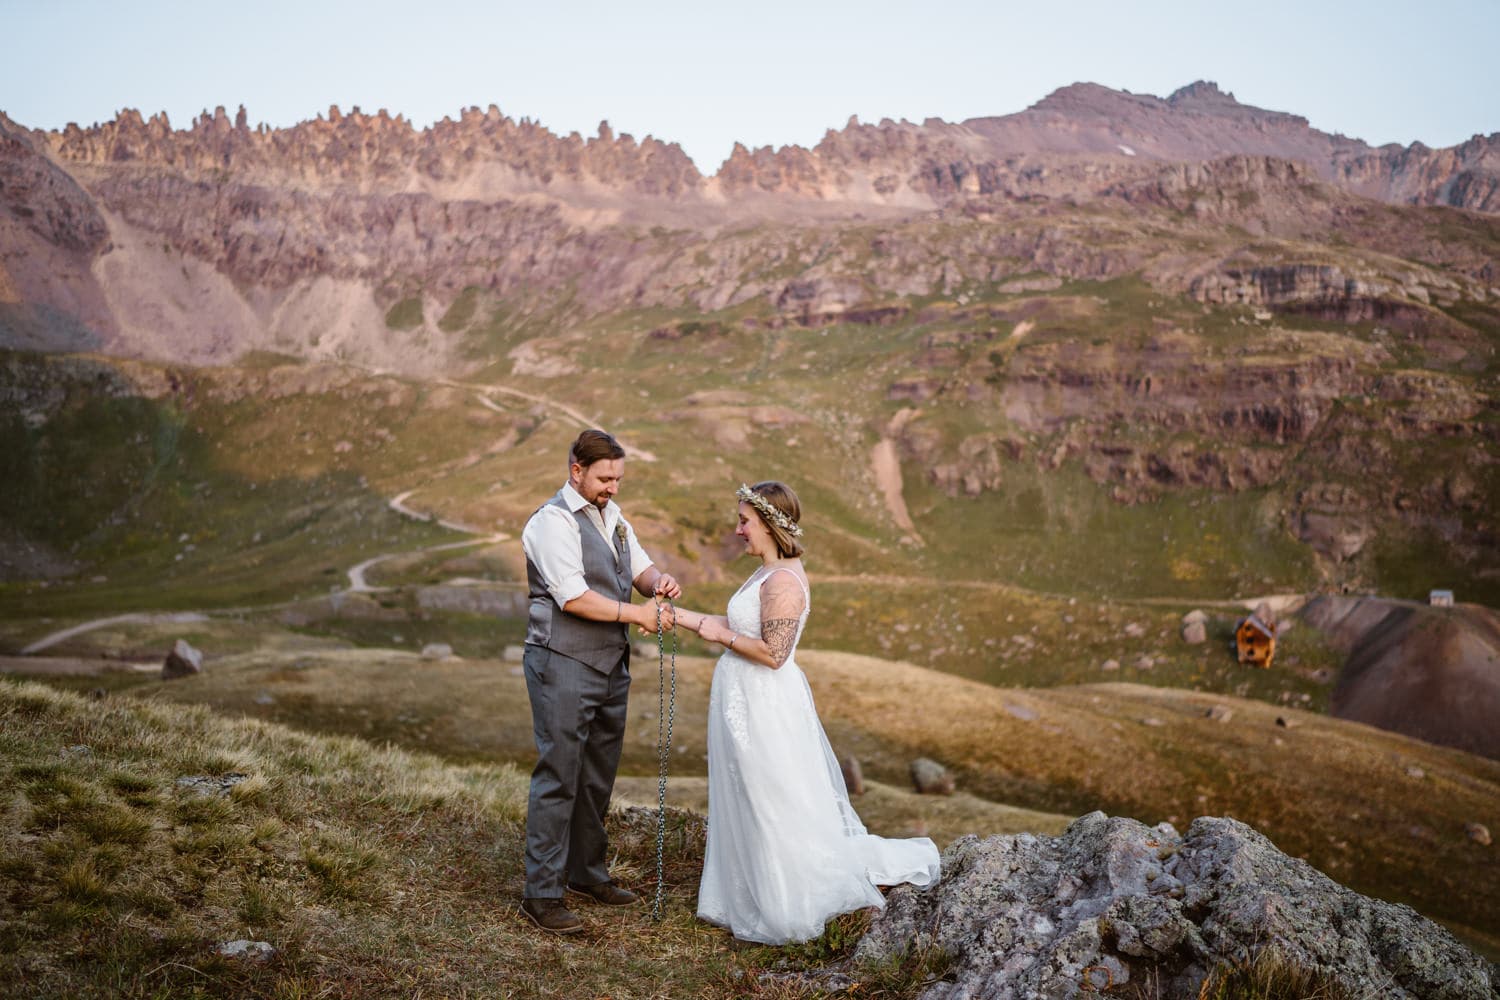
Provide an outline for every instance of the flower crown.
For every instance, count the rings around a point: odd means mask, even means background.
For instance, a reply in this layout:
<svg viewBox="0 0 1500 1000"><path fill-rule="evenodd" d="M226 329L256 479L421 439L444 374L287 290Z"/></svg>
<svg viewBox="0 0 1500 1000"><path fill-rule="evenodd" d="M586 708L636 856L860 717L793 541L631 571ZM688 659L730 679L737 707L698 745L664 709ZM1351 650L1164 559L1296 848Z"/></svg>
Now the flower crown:
<svg viewBox="0 0 1500 1000"><path fill-rule="evenodd" d="M804 531L798 524L747 485L741 484L736 493L737 499L749 503L766 519L795 537L801 537Z"/></svg>

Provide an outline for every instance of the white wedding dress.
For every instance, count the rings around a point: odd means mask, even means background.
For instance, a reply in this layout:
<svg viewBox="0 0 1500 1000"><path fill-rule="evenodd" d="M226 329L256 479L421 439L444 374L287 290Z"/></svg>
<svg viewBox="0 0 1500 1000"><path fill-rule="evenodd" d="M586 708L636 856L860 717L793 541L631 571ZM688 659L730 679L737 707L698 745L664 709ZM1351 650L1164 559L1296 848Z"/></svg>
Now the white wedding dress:
<svg viewBox="0 0 1500 1000"><path fill-rule="evenodd" d="M736 938L772 945L818 938L830 917L867 906L884 907L884 898L876 886L908 882L925 887L936 882L940 871L937 847L929 838L897 840L869 835L850 804L841 770L820 724L806 678L795 662L795 644L783 667L774 670L727 650L718 661L712 681L708 723L709 809L706 854L697 911L700 918L730 929ZM762 566L728 602L728 623L735 632L757 638L761 633L760 585L770 576ZM811 606L804 581L789 569L780 568L796 577L805 598L794 639L799 640Z"/></svg>

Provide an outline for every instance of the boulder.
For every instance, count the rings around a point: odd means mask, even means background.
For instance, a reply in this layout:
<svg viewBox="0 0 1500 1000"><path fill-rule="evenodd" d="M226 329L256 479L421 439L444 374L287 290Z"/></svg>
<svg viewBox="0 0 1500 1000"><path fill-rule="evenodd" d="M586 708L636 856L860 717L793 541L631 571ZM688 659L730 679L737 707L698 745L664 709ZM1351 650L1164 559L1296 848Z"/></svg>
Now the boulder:
<svg viewBox="0 0 1500 1000"><path fill-rule="evenodd" d="M431 643L424 646L421 652L422 659L435 660L443 660L455 656L452 647L446 643Z"/></svg>
<svg viewBox="0 0 1500 1000"><path fill-rule="evenodd" d="M1492 999L1500 970L1465 948L1444 929L1405 906L1376 901L1342 886L1302 861L1285 855L1254 829L1231 818L1199 818L1183 837L1169 823L1150 828L1137 821L1096 812L1079 818L1059 837L1019 835L959 838L943 853L941 882L926 891L900 886L857 947L856 960L881 962L937 948L952 960L948 976L919 994L925 1000L1054 998L1068 1000L1123 987L1166 1000L1194 999L1209 971L1273 948L1288 965L1329 976L1354 997Z"/></svg>
<svg viewBox="0 0 1500 1000"><path fill-rule="evenodd" d="M163 680L170 680L197 674L202 672L202 653L184 640L178 639L164 661L161 676Z"/></svg>
<svg viewBox="0 0 1500 1000"><path fill-rule="evenodd" d="M1206 624L1200 620L1184 624L1182 630L1182 639L1189 644L1201 644L1206 642L1208 638Z"/></svg>
<svg viewBox="0 0 1500 1000"><path fill-rule="evenodd" d="M951 795L955 789L955 783L952 776L944 766L928 758L915 758L910 765L910 773L914 788L920 794Z"/></svg>

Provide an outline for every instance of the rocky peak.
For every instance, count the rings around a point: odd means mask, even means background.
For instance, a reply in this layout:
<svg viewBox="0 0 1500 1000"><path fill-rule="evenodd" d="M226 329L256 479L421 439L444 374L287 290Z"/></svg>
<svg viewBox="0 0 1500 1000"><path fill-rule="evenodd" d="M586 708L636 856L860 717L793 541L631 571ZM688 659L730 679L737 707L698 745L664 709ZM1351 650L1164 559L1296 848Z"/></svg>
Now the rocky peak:
<svg viewBox="0 0 1500 1000"><path fill-rule="evenodd" d="M299 186L390 181L414 173L437 187L482 178L482 189L495 195L528 185L544 187L557 181L594 182L635 194L674 195L697 188L703 179L679 145L648 137L639 142L626 133L617 137L605 122L597 138L585 141L575 132L564 138L527 119L513 120L491 105L486 112L474 107L425 129L416 129L404 116L381 109L369 115L356 106L346 112L331 106L326 114L285 129L251 128L243 105L232 119L223 106L197 116L186 130L174 130L163 113L146 120L135 109L123 109L113 121L84 128L74 124L45 136L54 155L62 161L94 168L124 163L166 168L195 178L231 170L248 178Z"/></svg>
<svg viewBox="0 0 1500 1000"><path fill-rule="evenodd" d="M1055 90L1020 114L1050 114L1085 118L1138 113L1143 110L1155 110L1163 103L1160 98L1149 95L1138 95L1127 91L1117 90L1093 83L1076 83Z"/></svg>
<svg viewBox="0 0 1500 1000"><path fill-rule="evenodd" d="M1175 107L1192 104L1222 104L1239 106L1239 103L1231 92L1222 91L1215 82L1199 80L1180 88L1166 98L1168 104Z"/></svg>

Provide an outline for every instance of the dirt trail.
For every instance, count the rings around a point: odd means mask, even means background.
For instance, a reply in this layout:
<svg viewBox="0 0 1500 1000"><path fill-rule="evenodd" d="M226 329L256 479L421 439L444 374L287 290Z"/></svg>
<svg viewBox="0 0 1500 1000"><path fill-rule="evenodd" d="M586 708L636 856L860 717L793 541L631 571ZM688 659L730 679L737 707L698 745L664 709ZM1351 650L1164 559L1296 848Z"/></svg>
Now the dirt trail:
<svg viewBox="0 0 1500 1000"><path fill-rule="evenodd" d="M556 410L569 418L582 429L600 426L601 421L586 415L572 406L544 396L501 385L468 383L446 380L438 380L443 384L451 387L475 391L479 402L488 408L497 412L506 412L485 394L502 394L526 400ZM655 454L644 449L630 445L616 436L631 458L649 462L657 461Z"/></svg>
<svg viewBox="0 0 1500 1000"><path fill-rule="evenodd" d="M195 612L161 613L147 613L143 612L114 616L82 623L56 632L32 643L21 650L23 656L37 653L76 635L97 629L128 622L144 622L170 624L186 624L207 621L206 615Z"/></svg>
<svg viewBox="0 0 1500 1000"><path fill-rule="evenodd" d="M872 450L871 459L872 470L888 511L899 528L918 544L923 542L911 518L904 500L901 470L895 442L890 438L881 438Z"/></svg>
<svg viewBox="0 0 1500 1000"><path fill-rule="evenodd" d="M422 553L442 551L478 545L496 544L508 540L510 536L503 532L486 533L481 529L457 522L436 518L436 523L451 530L481 536L473 539L431 546L415 552ZM384 553L364 561L346 571L350 582L348 593L375 593L387 589L368 585L364 574L375 565L400 556L414 554L408 552ZM395 512L410 519L432 523L435 516L407 507L405 501L419 491L412 489L404 492L389 500L387 505Z"/></svg>
<svg viewBox="0 0 1500 1000"><path fill-rule="evenodd" d="M387 505L400 515L423 522L436 523L452 531L479 536L469 540L445 543L420 549L386 553L365 560L346 571L349 581L348 593L373 593L384 589L371 586L365 579L365 573L375 565L393 558L479 545L497 544L511 537L503 532L490 532L460 523L436 518L432 515L407 507L405 501L418 491L408 490L389 500ZM21 650L21 656L33 655L78 635L113 625L134 622L166 624L185 624L207 621L211 614L241 614L247 611L272 609L286 605L277 603L249 608L220 609L214 612L183 612L165 613L137 612L91 620L55 632L33 642Z"/></svg>

